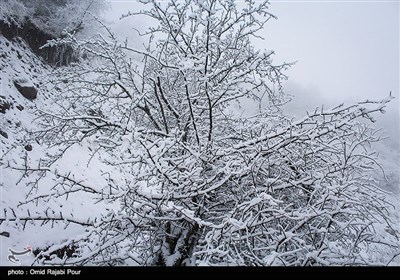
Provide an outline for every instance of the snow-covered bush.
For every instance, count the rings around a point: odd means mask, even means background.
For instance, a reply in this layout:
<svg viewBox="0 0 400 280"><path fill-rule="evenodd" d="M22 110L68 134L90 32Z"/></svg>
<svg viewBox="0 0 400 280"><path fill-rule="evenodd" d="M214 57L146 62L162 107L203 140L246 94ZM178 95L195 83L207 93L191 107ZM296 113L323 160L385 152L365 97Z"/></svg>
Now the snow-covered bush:
<svg viewBox="0 0 400 280"><path fill-rule="evenodd" d="M108 213L84 222L67 214L47 211L40 216L18 217L22 221L37 219L79 224L87 228L86 233L67 242L79 247L77 256L66 260L52 259L50 263L86 264L189 265L356 265L369 263L359 254L362 246L378 242L396 249L396 231L383 237L374 232L374 225L384 223L391 230L391 222L387 217L388 204L382 191L368 174L377 166L376 155L370 151L370 144L379 140L378 132L357 120L361 118L372 119L373 112L382 112L390 98L378 102L368 101L348 106L316 110L297 122L282 114L280 107L286 100L280 82L287 77L282 73L290 64L275 65L272 60L273 53L255 50L250 40L273 16L268 13L268 2L245 1L245 7L239 9L233 1L217 0L187 1L141 1L151 7L130 16L147 16L159 23L142 35L150 41L145 49L134 49L110 32L108 37L100 35L82 41L70 35L65 39L88 58L75 65L58 69L51 83L63 93L55 96L54 108L41 114L42 130L36 133L37 142L60 150L37 164L24 167L26 174L42 176L53 173L57 178L49 193L31 197L30 202L44 203L47 199L67 198L74 193L87 193L96 200L110 205ZM52 166L69 148L82 142L89 143L93 154L118 171L107 175L107 184L101 185L87 181L79 181L67 170L60 170ZM267 97L268 103L259 114L251 117L240 117L230 114L231 105L244 97L259 99ZM133 59L141 58L141 64ZM37 188L37 180L31 185Z"/></svg>

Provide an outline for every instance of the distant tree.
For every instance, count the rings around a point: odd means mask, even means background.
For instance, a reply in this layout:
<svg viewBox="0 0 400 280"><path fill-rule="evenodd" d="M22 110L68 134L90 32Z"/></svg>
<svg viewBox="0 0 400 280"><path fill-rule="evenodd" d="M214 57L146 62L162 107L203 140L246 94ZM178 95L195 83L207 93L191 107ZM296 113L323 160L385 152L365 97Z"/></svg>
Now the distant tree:
<svg viewBox="0 0 400 280"><path fill-rule="evenodd" d="M0 2L0 31L6 38L10 39L16 37L22 38L36 54L40 56L48 63L55 66L66 65L75 60L76 56L71 47L67 44L49 45L45 48L43 47L49 39L62 38L68 33L80 37L86 37L99 31L98 26L94 24L97 18L107 7L106 0L34 0L5 0ZM90 26L90 28L85 27Z"/></svg>
<svg viewBox="0 0 400 280"><path fill-rule="evenodd" d="M372 120L371 114L382 111L391 98L376 102L368 101L348 106L339 106L330 110L320 109L295 122L281 113L280 106L287 101L280 83L286 78L282 72L291 64L274 65L272 59L273 51L257 51L250 42L273 16L268 11L268 2L244 1L240 9L234 1L217 0L187 1L139 1L148 8L128 15L150 17L156 24L141 35L149 40L145 49L135 49L126 42L120 42L112 32L81 41L71 35L64 38L87 58L80 63L57 71L51 83L56 87L64 89L62 94L54 96L54 109L41 113L43 129L35 135L41 144L59 147L60 153L41 161L38 166L25 166L24 173L45 177L52 173L58 177L49 193L31 197L27 202L43 203L47 199L64 198L75 192L87 193L99 201L112 205L108 214L88 221L78 220L67 213L57 214L48 212L35 216L18 217L20 221L37 220L57 221L80 224L87 228L85 235L74 238L62 245L74 244L79 247L76 257L65 260L53 259L44 263L90 264L187 265L357 265L369 263L360 254L361 247L378 241L394 249L397 244L374 233L374 224L381 223L392 226L387 216L388 205L383 193L369 175L377 165L376 154L369 151L370 144L380 139L376 131L357 120L364 117ZM105 186L77 181L71 173L64 173L51 167L72 146L86 140L107 164L114 166L122 183L117 184L111 178ZM230 114L232 104L244 97L260 100L264 96L269 102L260 114L250 117L238 117Z"/></svg>
<svg viewBox="0 0 400 280"><path fill-rule="evenodd" d="M27 21L31 24L33 24L43 31L55 37L59 37L62 36L63 32L77 32L83 29L86 23L84 20L88 12L97 15L104 10L107 6L104 0L26 0L2 0L0 4L2 12L0 16L0 20L2 20L9 24L13 24L21 26Z"/></svg>

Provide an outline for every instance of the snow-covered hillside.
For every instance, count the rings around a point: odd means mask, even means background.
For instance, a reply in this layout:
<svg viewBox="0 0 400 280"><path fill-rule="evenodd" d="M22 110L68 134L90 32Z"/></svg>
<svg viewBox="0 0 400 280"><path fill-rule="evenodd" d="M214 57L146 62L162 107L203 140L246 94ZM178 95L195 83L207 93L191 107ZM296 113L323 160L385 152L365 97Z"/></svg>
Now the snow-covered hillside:
<svg viewBox="0 0 400 280"><path fill-rule="evenodd" d="M38 164L43 156L52 150L45 150L35 141L33 132L38 130L36 119L38 110L48 111L53 105L48 97L58 93L46 90L46 85L41 82L51 74L52 68L35 55L23 41L18 38L10 41L0 35L0 44L1 54L0 67L1 71L0 80L1 87L0 102L2 110L0 114L0 148L1 152L0 181L1 217L8 217L0 226L0 232L8 232L10 237L0 236L0 266L15 265L8 260L9 248L19 252L29 245L35 250L47 248L55 244L60 244L84 231L83 227L72 223L68 227L63 223L56 223L60 219L68 220L70 215L83 222L94 219L100 215L104 208L102 203L95 204L89 197L78 195L67 201L62 196L57 200L39 200L36 204L24 205L27 195L33 198L54 192L51 182L55 175L61 176L68 171L72 171L77 182L84 184L87 179L102 185L102 179L105 172L111 172L111 168L105 166L98 162L96 157L91 158L85 143L75 146L64 155L63 159L56 163L53 169L46 172L46 179L39 181L36 185L31 183L32 177L37 175L28 171L23 171L27 162ZM24 97L15 86L14 81L22 81L38 90L36 99L30 100ZM32 217L54 217L54 222L44 223L18 219L14 222L14 210L19 217L29 217L28 210ZM34 259L33 254L29 257L23 255L20 259L22 265L31 265ZM87 163L91 159L92 165L87 169Z"/></svg>

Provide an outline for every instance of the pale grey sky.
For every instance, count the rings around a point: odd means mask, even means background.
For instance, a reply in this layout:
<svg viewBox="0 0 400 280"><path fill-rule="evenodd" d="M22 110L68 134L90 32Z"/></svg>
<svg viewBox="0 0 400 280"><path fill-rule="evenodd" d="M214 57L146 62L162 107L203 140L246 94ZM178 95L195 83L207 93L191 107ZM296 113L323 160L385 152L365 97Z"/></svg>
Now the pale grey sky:
<svg viewBox="0 0 400 280"><path fill-rule="evenodd" d="M400 103L399 86L400 74L399 70L400 60L399 52L400 16L400 1L359 1L333 0L311 1L276 0L271 2L270 12L277 16L278 20L271 21L262 34L267 40L254 42L258 48L272 49L276 51L275 61L299 61L287 72L289 79L285 87L287 91L295 96L291 108L298 114L308 108L323 104L336 104L346 101L360 101L370 98L382 99L388 96L390 91L396 98L388 108L388 114L381 119L386 129L394 128L393 134L399 139L399 113L398 109ZM112 8L109 15L109 20L116 20L123 13L137 9L136 1L110 1ZM144 23L124 20L117 24L119 32L127 36L131 35L130 25Z"/></svg>
<svg viewBox="0 0 400 280"><path fill-rule="evenodd" d="M339 101L345 99L358 100L365 97L385 97L391 90L395 96L399 96L399 40L400 28L399 18L400 12L399 2L390 2L378 1L372 2L338 1L320 1L316 2L304 1L283 2L275 1L271 5L271 11L278 16L278 20L268 25L265 33L267 37L266 43L276 50L278 57L287 60L297 60L298 62L289 72L290 80L305 88L309 88L317 92L330 101Z"/></svg>

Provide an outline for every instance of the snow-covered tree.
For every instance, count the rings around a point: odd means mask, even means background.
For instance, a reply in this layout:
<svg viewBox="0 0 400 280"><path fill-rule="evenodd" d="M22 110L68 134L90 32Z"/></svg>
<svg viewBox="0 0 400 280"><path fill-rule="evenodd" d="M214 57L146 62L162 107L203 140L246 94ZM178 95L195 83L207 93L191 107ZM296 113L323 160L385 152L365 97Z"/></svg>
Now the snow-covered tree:
<svg viewBox="0 0 400 280"><path fill-rule="evenodd" d="M79 248L75 257L63 260L55 259L43 262L76 264L203 265L356 265L369 263L360 254L361 247L378 241L394 249L390 234L385 240L374 231L375 223L385 223L391 230L384 193L369 175L378 165L376 156L369 148L371 143L380 140L377 131L358 121L361 117L373 120L371 114L383 111L390 98L378 102L368 101L348 106L342 105L329 110L320 109L295 122L281 112L280 106L287 101L280 82L287 77L282 73L290 64L275 65L272 60L273 51L257 51L250 42L273 16L268 11L268 2L245 0L240 9L234 1L219 0L187 1L141 1L145 10L126 15L150 17L156 25L138 33L149 41L143 49L134 48L107 29L109 36L99 35L81 41L72 35L63 39L74 46L84 57L80 63L57 70L51 84L59 92L54 97L54 108L41 114L42 130L36 133L36 138L41 144L55 147L59 150L37 164L24 167L24 172L41 177L56 175L53 189L44 195L33 195L27 202L45 203L46 199L63 198L81 191L110 206L107 214L83 222L66 213L48 212L34 216L18 217L19 221L44 220L79 224L87 228L86 233L61 245L73 244ZM53 167L68 149L80 143L87 143L95 155L117 170L105 185L77 180L72 174ZM253 116L241 117L231 113L233 104L244 97L268 101L260 113Z"/></svg>
<svg viewBox="0 0 400 280"><path fill-rule="evenodd" d="M72 33L76 36L86 37L90 34L96 33L99 31L96 24L96 19L107 8L107 4L105 0L4 0L0 2L0 32L8 39L19 37L23 39L37 55L41 56L45 61L55 66L66 65L75 60L75 55L70 47L66 44L43 48L47 41L56 38L64 37L68 33Z"/></svg>
<svg viewBox="0 0 400 280"><path fill-rule="evenodd" d="M11 24L20 27L27 23L30 24L34 24L36 27L50 35L55 37L59 37L63 35L63 32L77 32L85 28L83 27L89 23L84 20L88 12L97 15L105 9L107 8L106 2L103 0L34 0L2 0L0 3L1 11L0 16L0 20L7 24Z"/></svg>

